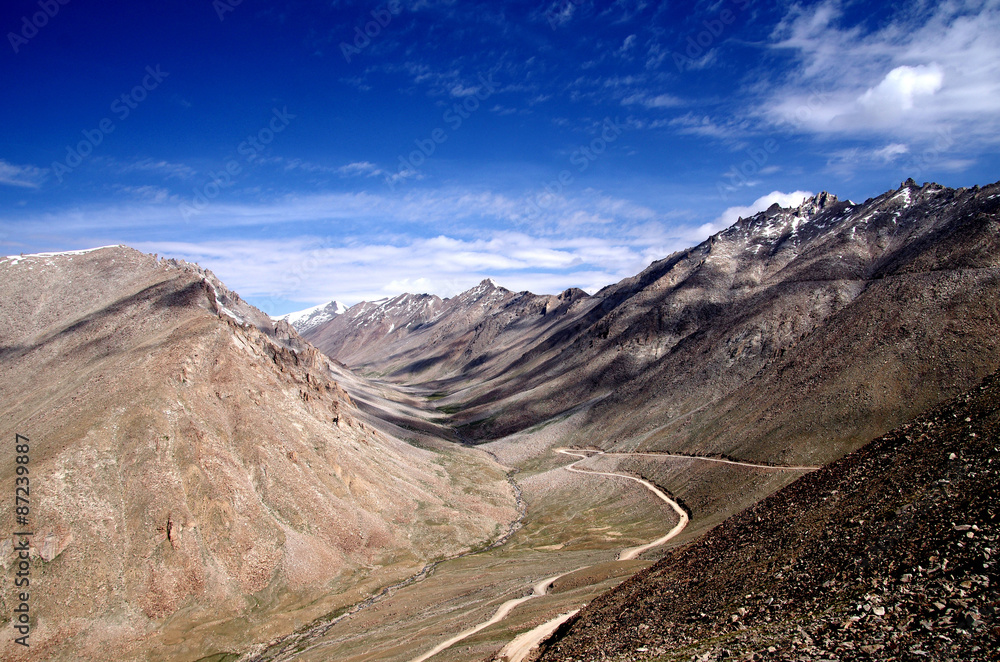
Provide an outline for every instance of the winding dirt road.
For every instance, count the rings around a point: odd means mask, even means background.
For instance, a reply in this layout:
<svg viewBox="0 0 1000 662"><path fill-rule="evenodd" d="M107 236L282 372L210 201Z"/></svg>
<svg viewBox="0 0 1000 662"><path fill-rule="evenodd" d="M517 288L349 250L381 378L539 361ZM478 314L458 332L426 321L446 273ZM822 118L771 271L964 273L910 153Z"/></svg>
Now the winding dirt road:
<svg viewBox="0 0 1000 662"><path fill-rule="evenodd" d="M593 455L626 456L640 456L697 460L769 470L813 471L819 468L815 466L798 466L764 465L727 459L662 453L638 452L634 453L579 449L560 447L555 452L580 458L564 468L570 472L624 478L641 484L672 508L678 517L678 523L668 532L650 543L622 550L616 558L620 561L632 560L647 550L664 544L681 533L689 522L689 516L680 505L654 484L644 479L620 473L581 469L575 466ZM410 662L423 662L458 642L502 620L517 606L531 599L545 595L549 588L558 578L587 568L580 568L541 581L534 586L531 594L504 602L490 619L451 638ZM508 662L522 662L535 647L576 614L579 608L560 615L516 637L501 650L496 659Z"/></svg>
<svg viewBox="0 0 1000 662"><path fill-rule="evenodd" d="M504 647L498 656L498 660L506 660L512 662L521 662L537 645L555 632L560 626L578 613L581 609L578 608L554 618L518 636Z"/></svg>
<svg viewBox="0 0 1000 662"><path fill-rule="evenodd" d="M789 471L814 471L820 468L819 466L803 465L769 465L719 458L668 453L648 452L621 452L587 451L610 456L641 456L657 458L669 458L695 460L739 466L768 470Z"/></svg>
<svg viewBox="0 0 1000 662"><path fill-rule="evenodd" d="M556 448L556 452L581 458L564 468L572 472L624 478L640 483L669 505L678 515L679 521L668 533L649 543L623 550L617 557L618 561L630 560L647 550L665 543L680 533L686 526L689 520L687 513L664 492L648 481L625 474L578 469L575 465L589 458L585 453L603 454L601 451L577 451L566 448ZM424 662L445 649L502 620L517 606L531 599L545 595L549 587L560 577L585 569L584 567L545 579L534 585L531 594L504 602L490 619L464 631L441 643L426 653L412 660L411 662ZM511 662L520 662L539 643L554 632L561 624L577 613L578 609L550 620L514 639L501 651L501 659L505 658Z"/></svg>
<svg viewBox="0 0 1000 662"><path fill-rule="evenodd" d="M541 580L532 587L532 593L522 597L506 601L501 605L490 619L464 631L441 643L426 653L416 658L411 662L423 662L460 641L504 619L516 606L533 598L545 595L549 587L559 578L577 570L572 570Z"/></svg>
<svg viewBox="0 0 1000 662"><path fill-rule="evenodd" d="M679 504L652 483L643 479L619 473L588 470L576 468L576 464L590 457L581 453L606 454L601 451L582 451L565 448L556 448L556 452L581 458L565 468L572 472L625 478L640 483L660 499L668 504L678 515L679 521L668 533L649 543L635 547L625 549L616 557L621 561L634 559L647 550L664 544L682 532L689 522L689 517Z"/></svg>

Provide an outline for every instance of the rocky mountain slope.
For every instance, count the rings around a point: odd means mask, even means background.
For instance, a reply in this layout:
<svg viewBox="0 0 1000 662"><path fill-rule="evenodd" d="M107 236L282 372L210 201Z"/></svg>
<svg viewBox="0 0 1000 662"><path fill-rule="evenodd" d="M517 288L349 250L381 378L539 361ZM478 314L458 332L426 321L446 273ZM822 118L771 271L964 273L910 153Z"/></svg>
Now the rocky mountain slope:
<svg viewBox="0 0 1000 662"><path fill-rule="evenodd" d="M452 298L443 300L436 296L406 294L376 302L363 302L352 307L341 317L303 332L310 342L332 357L360 370L407 382L436 380L457 374L480 380L484 375L475 369L480 365L492 362L504 363L510 356L517 357L541 335L549 334L548 321L561 319L576 301L587 296L582 290L572 289L555 296L511 292L487 278L477 286Z"/></svg>
<svg viewBox="0 0 1000 662"><path fill-rule="evenodd" d="M793 660L812 659L863 660L878 659L993 660L1000 645L1000 595L997 583L998 504L995 496L1000 489L1000 379L995 373L969 392L936 407L829 466L804 477L714 529L698 541L673 551L655 565L595 600L547 646L540 660Z"/></svg>
<svg viewBox="0 0 1000 662"><path fill-rule="evenodd" d="M574 432L607 449L721 454L772 463L820 464L837 458L937 402L978 382L1000 358L995 338L1000 328L1000 185L955 190L911 181L860 205L822 193L795 209L770 208L589 297L578 291L552 297L510 293L487 282L454 299L406 295L380 305L359 304L334 321L306 332L306 338L339 361L396 382L417 383L434 395L462 439L484 441L500 438L585 408L587 415Z"/></svg>
<svg viewBox="0 0 1000 662"><path fill-rule="evenodd" d="M361 599L380 587L416 572L428 561L480 546L500 535L519 514L503 469L483 453L439 444L434 437L386 424L359 408L334 375L375 409L380 396L303 341L286 322L275 323L224 287L209 271L118 247L73 253L14 257L0 260L0 306L5 322L0 332L0 438L0 484L14 486L14 433L30 438L32 553L32 635L30 653L7 637L0 644L2 659L191 660L265 640ZM14 571L13 508L0 511L0 563L6 576ZM11 614L13 592L0 592L0 612Z"/></svg>

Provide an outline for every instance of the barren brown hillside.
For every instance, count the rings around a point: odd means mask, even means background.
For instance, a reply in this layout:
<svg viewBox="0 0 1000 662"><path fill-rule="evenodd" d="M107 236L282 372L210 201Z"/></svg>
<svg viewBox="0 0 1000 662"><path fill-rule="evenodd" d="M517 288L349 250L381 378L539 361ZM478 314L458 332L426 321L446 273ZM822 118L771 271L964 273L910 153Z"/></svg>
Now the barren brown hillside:
<svg viewBox="0 0 1000 662"><path fill-rule="evenodd" d="M419 570L426 562L477 547L501 534L518 513L504 471L483 453L425 445L419 448L378 429L331 377L327 360L285 325L275 326L203 270L120 247L70 254L17 257L0 261L0 308L6 321L0 332L0 437L13 440L16 432L30 438L32 553L32 634L30 654L7 637L0 644L0 657L12 660L189 660L267 640L360 599L376 589ZM13 442L0 449L0 485L14 485ZM4 574L11 573L12 536L0 540ZM0 530L15 532L12 509L2 510ZM10 614L12 593L0 593L0 611Z"/></svg>

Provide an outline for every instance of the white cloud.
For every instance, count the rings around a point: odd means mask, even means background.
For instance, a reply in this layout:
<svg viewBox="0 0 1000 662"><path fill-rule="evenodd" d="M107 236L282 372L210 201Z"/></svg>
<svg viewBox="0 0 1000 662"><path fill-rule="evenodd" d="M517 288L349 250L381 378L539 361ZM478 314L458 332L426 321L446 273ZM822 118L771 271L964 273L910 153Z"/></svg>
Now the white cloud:
<svg viewBox="0 0 1000 662"><path fill-rule="evenodd" d="M626 54L636 46L637 36L634 34L629 34L624 40L621 47L619 49L618 53L622 55Z"/></svg>
<svg viewBox="0 0 1000 662"><path fill-rule="evenodd" d="M137 186L115 185L114 188L116 192L140 200L147 201L153 203L163 203L169 201L171 197L170 193L167 189L160 187L148 185Z"/></svg>
<svg viewBox="0 0 1000 662"><path fill-rule="evenodd" d="M975 159L952 157L948 152L954 145L954 138L949 131L943 131L936 136L933 142L926 142L918 149L913 149L907 144L893 142L877 148L863 147L858 146L834 151L828 156L826 170L849 180L859 172L875 167L883 169L887 166L894 168L901 177L912 177L918 179L925 174L930 167L937 171L952 172L962 172L976 164Z"/></svg>
<svg viewBox="0 0 1000 662"><path fill-rule="evenodd" d="M27 241L45 241L45 250L53 250L48 237L55 234L72 243L57 249L124 243L146 251L183 258L211 269L240 294L251 298L318 302L335 299L350 303L415 289L445 295L457 293L490 276L510 289L554 294L570 286L592 291L638 273L651 262L705 239L713 228L685 222L693 216L690 212L664 212L588 188L556 195L527 192L517 195L461 188L432 190L417 189L398 195L370 193L332 193L285 197L274 201L249 204L210 203L198 216L185 221L178 211L177 200L163 202L165 192L154 187L134 187L121 191L149 201L96 206L25 216L7 211L0 218ZM45 238L39 239L39 228L45 228Z"/></svg>
<svg viewBox="0 0 1000 662"><path fill-rule="evenodd" d="M867 31L860 25L846 25L840 0L827 0L806 9L796 4L774 32L775 48L790 51L796 59L782 86L764 85L760 92L769 99L764 116L775 124L821 134L898 137L910 141L928 141L945 127L956 131L956 146L963 147L982 141L996 142L1000 135L1000 7L998 0L960 0L903 7L876 30Z"/></svg>
<svg viewBox="0 0 1000 662"><path fill-rule="evenodd" d="M692 112L669 120L669 126L681 133L726 140L741 136L745 133L740 126L718 124L711 118L706 115L698 115Z"/></svg>
<svg viewBox="0 0 1000 662"><path fill-rule="evenodd" d="M484 239L462 239L443 235L427 238L411 238L395 243L358 241L326 246L323 240L307 237L274 240L240 239L195 243L171 241L138 243L136 249L188 259L210 269L244 297L317 302L336 299L349 304L410 291L435 293L442 296L452 296L491 276L511 290L528 290L538 293L555 293L572 286L592 291L638 272L652 261L688 244L684 239L674 239L666 249L658 246L652 255L646 246L586 237L568 238L539 237L517 232L497 232Z"/></svg>
<svg viewBox="0 0 1000 662"><path fill-rule="evenodd" d="M150 158L144 159L130 163L120 163L112 160L112 168L119 173L148 172L152 172L160 174L168 178L187 179L195 175L197 170L185 164L169 162L161 159L157 160Z"/></svg>
<svg viewBox="0 0 1000 662"><path fill-rule="evenodd" d="M554 29L566 23L573 18L576 8L576 4L572 2L568 2L564 0L554 0L542 14L543 19Z"/></svg>
<svg viewBox="0 0 1000 662"><path fill-rule="evenodd" d="M25 188L39 188L48 170L38 168L30 165L16 165L0 159L0 184Z"/></svg>
<svg viewBox="0 0 1000 662"><path fill-rule="evenodd" d="M921 65L914 67L900 66L890 71L878 85L869 89L857 99L858 105L874 113L904 111L912 110L915 102L919 97L931 96L941 89L944 77L942 70L935 62L928 66Z"/></svg>
<svg viewBox="0 0 1000 662"><path fill-rule="evenodd" d="M909 152L909 149L907 145L898 143L891 143L883 147L876 149L872 152L872 156L885 162L890 162Z"/></svg>
<svg viewBox="0 0 1000 662"><path fill-rule="evenodd" d="M449 93L454 97L465 97L478 94L481 88L478 86L466 86L460 83L456 83L450 88Z"/></svg>

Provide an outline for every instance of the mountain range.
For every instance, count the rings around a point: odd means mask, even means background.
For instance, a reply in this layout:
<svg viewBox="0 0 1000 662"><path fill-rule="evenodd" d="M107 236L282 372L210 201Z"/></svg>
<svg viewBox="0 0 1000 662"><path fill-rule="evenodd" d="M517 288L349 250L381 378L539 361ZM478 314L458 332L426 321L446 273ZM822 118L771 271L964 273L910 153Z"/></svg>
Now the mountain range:
<svg viewBox="0 0 1000 662"><path fill-rule="evenodd" d="M555 296L509 291L490 279L452 298L413 293L346 307L333 302L271 320L202 267L121 247L1 258L0 435L31 438L34 612L32 659L9 639L0 643L3 659L200 660L408 660L486 619L503 603L554 576L529 603L434 655L439 660L491 659L513 638L588 603L534 653L546 659L716 659L724 656L917 655L916 649L975 660L995 636L996 585L990 585L996 478L996 373L1000 362L1000 184L961 189L911 181L860 204L822 192L794 208L771 207L594 294L571 288ZM646 480L690 518L671 541L634 559L615 560L620 549L655 539L679 521L632 479ZM581 464L604 478L565 470L572 460L558 448L584 449L594 455ZM0 484L14 485L14 450L0 450ZM0 537L0 561L10 574L16 539ZM0 593L0 612L11 613L13 594ZM0 528L15 532L13 513L4 511Z"/></svg>
<svg viewBox="0 0 1000 662"><path fill-rule="evenodd" d="M575 288L554 296L510 292L489 280L453 298L405 294L382 302L357 304L327 323L303 329L303 337L329 356L367 374L396 383L418 384L442 395L439 404L462 439L478 443L498 439L584 408L576 433L603 448L721 454L772 463L824 463L835 459L943 399L969 388L991 371L999 356L994 334L997 328L998 186L957 190L910 181L860 205L823 192L794 209L771 208L739 222L694 247L653 263L643 272L591 295Z"/></svg>

